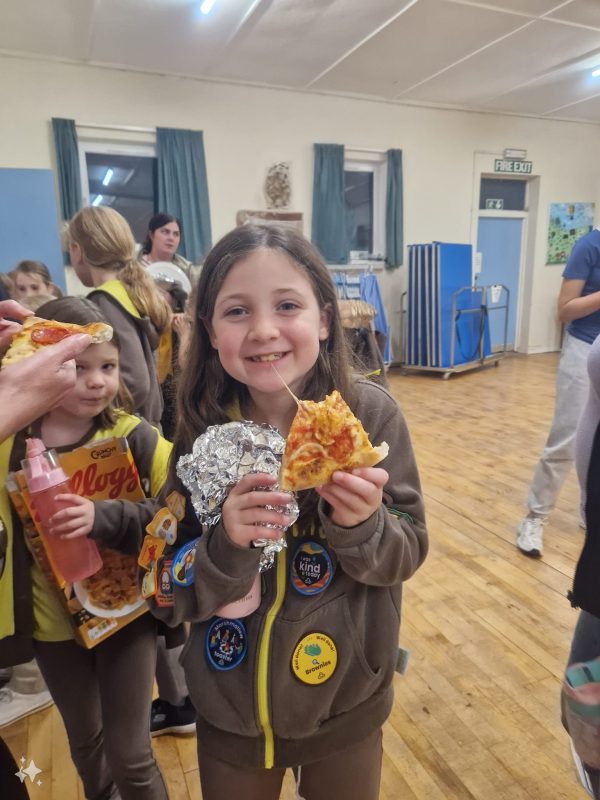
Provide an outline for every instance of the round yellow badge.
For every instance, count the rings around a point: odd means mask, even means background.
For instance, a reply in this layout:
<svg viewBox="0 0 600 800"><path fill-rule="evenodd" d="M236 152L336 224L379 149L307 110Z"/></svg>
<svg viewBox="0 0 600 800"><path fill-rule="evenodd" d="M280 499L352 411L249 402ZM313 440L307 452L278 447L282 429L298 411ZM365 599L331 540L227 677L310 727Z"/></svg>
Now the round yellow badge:
<svg viewBox="0 0 600 800"><path fill-rule="evenodd" d="M333 674L337 665L337 649L332 639L322 632L313 632L308 634L299 641L293 653L291 661L292 671L299 680L310 685L316 685L326 682Z"/></svg>

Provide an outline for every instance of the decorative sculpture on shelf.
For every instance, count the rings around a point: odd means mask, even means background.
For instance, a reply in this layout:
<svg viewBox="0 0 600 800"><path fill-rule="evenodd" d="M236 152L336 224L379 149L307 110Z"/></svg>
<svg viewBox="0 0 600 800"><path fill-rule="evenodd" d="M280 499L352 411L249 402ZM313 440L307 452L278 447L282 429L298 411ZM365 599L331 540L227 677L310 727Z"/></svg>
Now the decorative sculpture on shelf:
<svg viewBox="0 0 600 800"><path fill-rule="evenodd" d="M267 201L267 207L271 209L281 209L289 207L291 196L290 164L287 162L278 162L270 167L265 180L264 189Z"/></svg>

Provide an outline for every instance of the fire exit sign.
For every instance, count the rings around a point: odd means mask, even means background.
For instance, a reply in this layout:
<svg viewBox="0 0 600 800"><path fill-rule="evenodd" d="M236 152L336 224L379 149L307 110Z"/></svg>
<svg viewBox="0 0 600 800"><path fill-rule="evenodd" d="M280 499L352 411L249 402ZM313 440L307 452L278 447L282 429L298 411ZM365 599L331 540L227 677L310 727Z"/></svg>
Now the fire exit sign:
<svg viewBox="0 0 600 800"><path fill-rule="evenodd" d="M504 207L504 199L497 199L489 198L485 200L485 207L487 211L487 209L498 210L502 210Z"/></svg>
<svg viewBox="0 0 600 800"><path fill-rule="evenodd" d="M495 172L517 174L532 174L532 161L505 159L495 159L494 164L494 168Z"/></svg>

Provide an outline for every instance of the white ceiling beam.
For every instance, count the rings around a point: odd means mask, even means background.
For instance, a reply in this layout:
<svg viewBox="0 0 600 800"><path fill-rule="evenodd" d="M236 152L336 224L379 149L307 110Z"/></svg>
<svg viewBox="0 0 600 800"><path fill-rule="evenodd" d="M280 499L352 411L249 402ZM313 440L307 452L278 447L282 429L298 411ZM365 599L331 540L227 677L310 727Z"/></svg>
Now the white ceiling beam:
<svg viewBox="0 0 600 800"><path fill-rule="evenodd" d="M261 11L261 15L267 11L265 0L253 0L253 1L231 34L226 41L224 47L228 47L240 34L250 21L256 14L262 3L263 7Z"/></svg>
<svg viewBox="0 0 600 800"><path fill-rule="evenodd" d="M530 20L512 31L497 38L476 49L434 73L412 85L394 96L394 99L398 99L411 91L445 73L475 56L483 52L493 46L507 39L535 23L535 18Z"/></svg>
<svg viewBox="0 0 600 800"><path fill-rule="evenodd" d="M308 89L332 70L367 42L391 24L419 1L417 0L409 0L409 2L399 11L389 19L373 31L366 36L334 62L306 84L303 88Z"/></svg>

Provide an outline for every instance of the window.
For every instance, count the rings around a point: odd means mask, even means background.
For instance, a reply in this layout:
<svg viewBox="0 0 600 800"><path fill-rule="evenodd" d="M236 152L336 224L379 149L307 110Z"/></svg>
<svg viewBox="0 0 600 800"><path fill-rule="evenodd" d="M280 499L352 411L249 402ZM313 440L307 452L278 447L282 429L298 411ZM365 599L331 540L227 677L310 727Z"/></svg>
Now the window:
<svg viewBox="0 0 600 800"><path fill-rule="evenodd" d="M350 240L350 261L354 262L383 257L385 250L385 180L386 162L380 154L373 154L372 158L367 159L363 156L360 160L348 156L345 160L344 182L345 186L345 199L347 214L348 233Z"/></svg>
<svg viewBox="0 0 600 800"><path fill-rule="evenodd" d="M84 143L80 144L80 164L82 184L82 197L84 205L101 205L110 206L123 215L130 224L135 240L140 243L144 241L147 230L148 222L156 210L156 159L153 146L98 143Z"/></svg>
<svg viewBox="0 0 600 800"><path fill-rule="evenodd" d="M526 209L526 194L527 180L482 177L480 187L480 196L479 209L488 209L516 211L522 211Z"/></svg>
<svg viewBox="0 0 600 800"><path fill-rule="evenodd" d="M350 230L351 252L359 251L369 253L373 253L373 191L374 175L372 171L345 171L344 177L345 189L345 198Z"/></svg>

